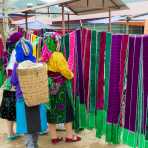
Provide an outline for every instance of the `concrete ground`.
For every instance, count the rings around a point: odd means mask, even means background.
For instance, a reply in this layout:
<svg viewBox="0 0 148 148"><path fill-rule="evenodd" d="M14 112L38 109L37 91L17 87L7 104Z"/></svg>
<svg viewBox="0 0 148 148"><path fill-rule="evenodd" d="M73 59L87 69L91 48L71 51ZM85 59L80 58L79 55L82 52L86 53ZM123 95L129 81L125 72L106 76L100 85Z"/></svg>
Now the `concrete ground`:
<svg viewBox="0 0 148 148"><path fill-rule="evenodd" d="M52 145L50 142L50 136L48 135L44 136L40 136L39 141L39 148L129 148L129 147L124 145L120 145L114 146L116 145L110 145L106 144L104 140L102 138L101 140L96 138L95 137L95 133L94 131L90 131L86 130L81 133L80 134L81 138L82 136L82 141L75 143L69 144L62 142L56 145ZM24 145L24 141L25 137L23 136L17 140L13 142L8 142L4 139L6 139L6 128L4 120L1 120L0 118L0 148L25 148ZM58 132L59 135L64 137L64 132Z"/></svg>

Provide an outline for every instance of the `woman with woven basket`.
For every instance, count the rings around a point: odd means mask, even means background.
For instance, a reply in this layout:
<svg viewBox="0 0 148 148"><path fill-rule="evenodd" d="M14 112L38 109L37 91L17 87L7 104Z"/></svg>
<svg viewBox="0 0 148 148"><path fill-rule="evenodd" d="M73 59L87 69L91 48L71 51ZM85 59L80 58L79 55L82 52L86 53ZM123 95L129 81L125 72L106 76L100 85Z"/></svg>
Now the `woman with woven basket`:
<svg viewBox="0 0 148 148"><path fill-rule="evenodd" d="M41 58L42 62L46 62L48 66L48 83L49 89L49 102L47 105L47 120L49 124L49 128L51 136L51 142L52 144L56 144L64 140L63 139L62 137L58 137L56 131L56 124L63 123L65 124L66 134L65 142L76 142L81 140L81 139L78 135L73 134L72 123L74 119L73 101L72 96L71 84L70 80L73 78L73 74L71 70L69 69L68 64L65 58L61 52L59 52L60 44L60 36L57 34L53 32L54 33L47 33L45 39L45 43L42 50L42 56Z"/></svg>
<svg viewBox="0 0 148 148"><path fill-rule="evenodd" d="M13 68L11 83L15 86L16 90L16 118L17 116L16 125L16 129L17 133L22 134L26 134L26 147L29 148L38 148L38 138L39 132L47 131L46 130L47 128L46 111L45 105L41 104L42 105L38 105L31 107L27 106L27 105L24 100L24 96L21 89L18 75L17 70L18 66L23 62L28 60L35 63L36 62L36 58L32 55L32 51L33 51L31 43L23 38L17 43L15 50L16 52L16 59L17 63L14 66L14 70Z"/></svg>

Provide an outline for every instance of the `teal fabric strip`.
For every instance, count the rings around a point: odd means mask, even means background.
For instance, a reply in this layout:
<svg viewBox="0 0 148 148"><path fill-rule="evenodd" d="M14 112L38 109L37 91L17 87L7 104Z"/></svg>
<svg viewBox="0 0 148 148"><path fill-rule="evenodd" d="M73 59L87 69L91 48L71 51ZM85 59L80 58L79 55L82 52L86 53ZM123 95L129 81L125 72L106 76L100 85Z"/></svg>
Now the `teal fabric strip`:
<svg viewBox="0 0 148 148"><path fill-rule="evenodd" d="M109 91L109 86L110 72L110 61L111 47L111 40L112 34L111 33L107 33L106 36L106 43L105 58L105 99L104 108L107 112L108 103Z"/></svg>
<svg viewBox="0 0 148 148"><path fill-rule="evenodd" d="M95 113L96 107L95 109L96 103L96 82L97 84L96 79L96 47L97 35L96 31L92 31L92 35L91 38L92 36L91 42L92 40L91 45L91 53L90 58L91 56L90 61L91 61L90 66L90 113Z"/></svg>
<svg viewBox="0 0 148 148"><path fill-rule="evenodd" d="M99 72L100 58L100 44L101 32L98 32L97 35L96 48L97 46L96 51L96 67L95 65L96 71L96 81L95 79L96 83L96 104L97 103L97 99L99 99L98 96L98 92L97 91L98 89L97 88L100 86L98 86ZM97 104L96 105L96 110L97 108Z"/></svg>
<svg viewBox="0 0 148 148"><path fill-rule="evenodd" d="M62 36L61 41L61 46L60 50L64 55L65 43L65 36Z"/></svg>
<svg viewBox="0 0 148 148"><path fill-rule="evenodd" d="M69 38L69 34L66 34L65 37L65 42L66 54L66 58L68 61L69 54L69 49L70 51L69 47L70 49L69 45L70 47Z"/></svg>

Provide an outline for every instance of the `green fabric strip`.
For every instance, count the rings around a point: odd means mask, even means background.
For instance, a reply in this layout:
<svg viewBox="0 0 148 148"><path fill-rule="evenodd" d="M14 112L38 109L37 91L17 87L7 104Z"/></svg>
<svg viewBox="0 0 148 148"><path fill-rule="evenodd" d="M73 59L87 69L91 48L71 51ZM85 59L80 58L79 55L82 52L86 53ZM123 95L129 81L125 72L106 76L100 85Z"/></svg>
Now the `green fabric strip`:
<svg viewBox="0 0 148 148"><path fill-rule="evenodd" d="M96 121L96 137L100 138L105 134L106 130L106 117L107 115L105 111L103 110L97 110Z"/></svg>
<svg viewBox="0 0 148 148"><path fill-rule="evenodd" d="M88 129L94 129L95 127L95 113L89 113L88 116Z"/></svg>
<svg viewBox="0 0 148 148"><path fill-rule="evenodd" d="M138 147L139 148L146 148L145 145L145 136L143 135L139 135L138 140L139 140Z"/></svg>
<svg viewBox="0 0 148 148"><path fill-rule="evenodd" d="M109 90L109 86L110 72L110 59L111 45L111 37L112 37L111 33L107 33L106 36L106 43L105 58L105 97L104 108L107 112L108 102Z"/></svg>
<svg viewBox="0 0 148 148"><path fill-rule="evenodd" d="M91 42L92 40L91 45L91 50L90 61L91 59L90 64L90 110L89 110L91 114L94 114L96 109L95 106L96 108L96 82L97 84L96 79L96 44L97 38L96 34L97 35L96 31L92 31Z"/></svg>
<svg viewBox="0 0 148 148"><path fill-rule="evenodd" d="M109 143L115 144L119 144L121 140L121 128L118 126L120 125L118 125L107 123L106 128L106 141Z"/></svg>
<svg viewBox="0 0 148 148"><path fill-rule="evenodd" d="M109 143L113 142L112 141L112 124L107 124L106 127L106 141Z"/></svg>
<svg viewBox="0 0 148 148"><path fill-rule="evenodd" d="M137 133L132 132L126 129L124 129L123 132L123 143L128 145L134 148L136 148L137 144L137 136L138 138Z"/></svg>
<svg viewBox="0 0 148 148"><path fill-rule="evenodd" d="M80 128L87 128L87 115L86 108L85 104L80 104Z"/></svg>
<svg viewBox="0 0 148 148"><path fill-rule="evenodd" d="M75 99L75 108L74 109L75 119L73 123L74 128L76 132L79 131L80 123L80 118L79 120L80 114L80 99L81 98L77 97Z"/></svg>
<svg viewBox="0 0 148 148"><path fill-rule="evenodd" d="M114 125L113 123L112 132L112 143L115 144L119 144L120 143L121 135L121 127L120 129L119 125Z"/></svg>
<svg viewBox="0 0 148 148"><path fill-rule="evenodd" d="M5 73L2 69L0 72L0 88L2 86L5 78Z"/></svg>
<svg viewBox="0 0 148 148"><path fill-rule="evenodd" d="M145 143L145 148L148 148L148 140L146 140Z"/></svg>
<svg viewBox="0 0 148 148"><path fill-rule="evenodd" d="M65 42L66 54L66 58L68 61L69 54L69 49L70 51L69 47L70 49L69 45L70 47L69 38L69 34L66 34L65 37Z"/></svg>

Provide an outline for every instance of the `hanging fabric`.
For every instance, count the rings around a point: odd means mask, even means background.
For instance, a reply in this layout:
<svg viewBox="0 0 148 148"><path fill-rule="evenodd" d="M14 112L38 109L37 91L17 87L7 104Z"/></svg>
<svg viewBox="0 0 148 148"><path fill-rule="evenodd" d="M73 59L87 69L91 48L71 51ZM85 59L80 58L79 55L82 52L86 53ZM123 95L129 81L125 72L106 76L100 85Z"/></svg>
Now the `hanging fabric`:
<svg viewBox="0 0 148 148"><path fill-rule="evenodd" d="M141 37L140 37L133 36L129 38L129 51L128 68L127 85L126 95L126 99L125 116L125 122L124 129L125 127L124 134L124 138L123 136L124 143L128 144L131 146L136 147L137 143L137 133L136 135L137 125L136 117L137 107L138 87L138 83L139 65L140 56L141 44L142 42Z"/></svg>
<svg viewBox="0 0 148 148"><path fill-rule="evenodd" d="M81 42L84 43L81 45L85 45L81 48L84 48L84 63L83 61L84 69L83 67L84 73L83 72L84 77L84 90L85 102L87 110L88 111L89 111L90 91L89 92L90 86L90 80L89 82L90 76L90 71L89 73L90 67L90 56L91 40L91 30L85 29L84 32L85 30L85 35L87 36L84 36L85 42L86 43Z"/></svg>
<svg viewBox="0 0 148 148"><path fill-rule="evenodd" d="M70 48L70 47L69 43L70 45L69 38L69 34L66 34L65 37L64 42L65 40L65 47L66 59L68 60Z"/></svg>
<svg viewBox="0 0 148 148"><path fill-rule="evenodd" d="M4 53L3 49L4 51L4 46L2 36L0 36L0 88L2 86L4 78L4 73L3 60L3 51Z"/></svg>
<svg viewBox="0 0 148 148"><path fill-rule="evenodd" d="M119 90L120 74L120 54L122 42L122 35L112 35L112 44L111 51L110 68L110 73L109 90L108 107L107 117L106 138L107 142L111 142L115 144L119 143L119 134L120 136L119 129L119 123L120 105L120 94Z"/></svg>
<svg viewBox="0 0 148 148"><path fill-rule="evenodd" d="M37 48L35 43L33 46L33 56L37 57ZM36 35L32 34L31 35L31 43L35 42L35 41L37 37Z"/></svg>
<svg viewBox="0 0 148 148"><path fill-rule="evenodd" d="M68 63L69 67L73 72L74 66L74 57L75 43L75 32L71 32L73 33L70 33L69 37L70 45L69 44L70 48L69 50Z"/></svg>
<svg viewBox="0 0 148 148"><path fill-rule="evenodd" d="M143 64L142 66L140 65L142 67L139 71L141 77L139 78L141 83L141 88L139 92L140 93L139 98L142 99L138 101L138 107L140 103L141 106L137 109L139 109L138 114L139 116L138 121L140 121L138 125L140 124L139 129L138 127L139 137L137 138L138 140L138 144L139 148L147 148L148 146L148 89L147 85L148 81L148 73L147 69L148 63L147 58L148 60L148 51L147 53L148 45L148 36L144 36L142 39L142 43L143 51L141 58L142 59L141 62ZM142 79L143 77L143 81ZM141 73L142 72L144 73Z"/></svg>
<svg viewBox="0 0 148 148"><path fill-rule="evenodd" d="M91 33L91 46L90 61L90 99L89 108L88 123L88 127L89 129L93 129L95 126L95 119L96 103L96 82L97 84L96 78L97 74L96 76L96 68L97 62L96 58L97 54L96 56L97 48L97 33L94 29Z"/></svg>
<svg viewBox="0 0 148 148"><path fill-rule="evenodd" d="M106 40L106 32L100 32L99 34L98 32L97 47L97 60L98 62L96 66L97 84L97 89L96 106L96 135L98 138L102 138L101 137L105 131L105 120L106 118L104 112L105 114L104 109L104 68L105 56Z"/></svg>

